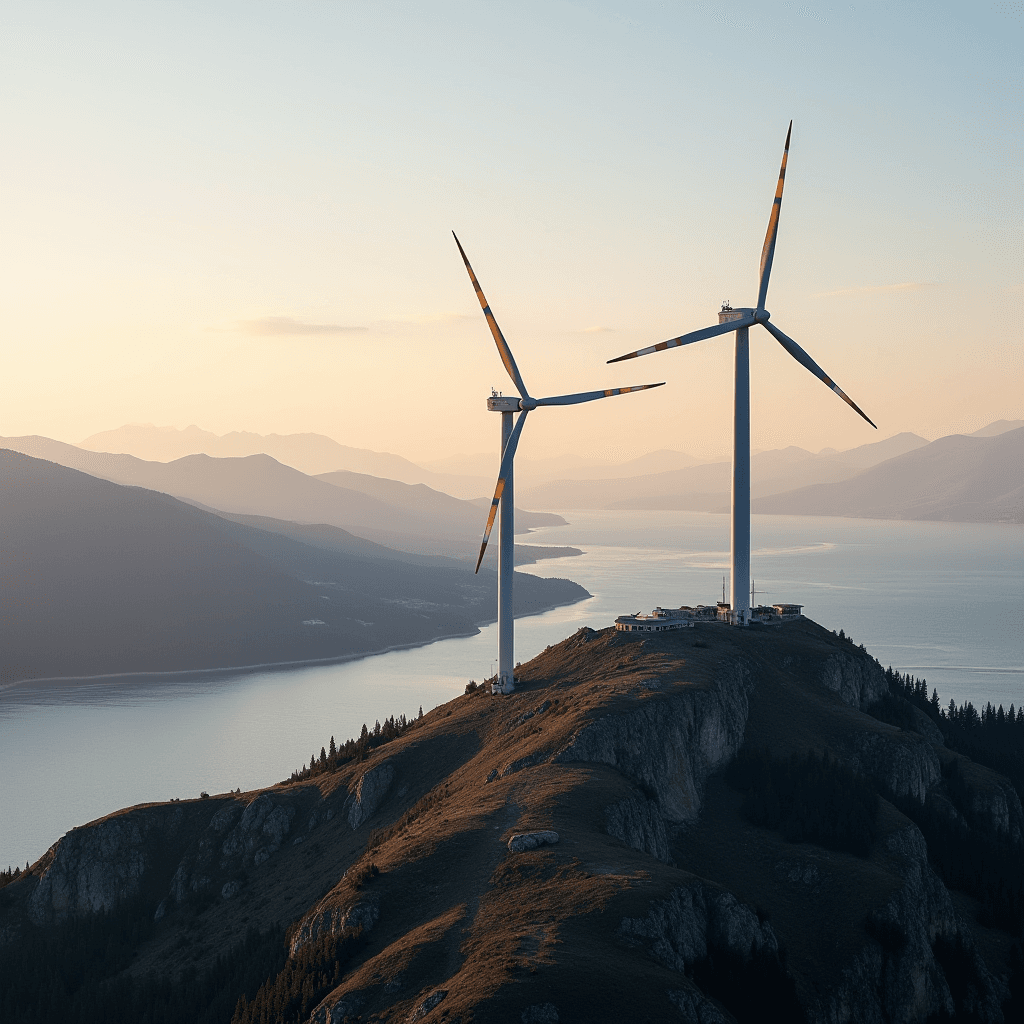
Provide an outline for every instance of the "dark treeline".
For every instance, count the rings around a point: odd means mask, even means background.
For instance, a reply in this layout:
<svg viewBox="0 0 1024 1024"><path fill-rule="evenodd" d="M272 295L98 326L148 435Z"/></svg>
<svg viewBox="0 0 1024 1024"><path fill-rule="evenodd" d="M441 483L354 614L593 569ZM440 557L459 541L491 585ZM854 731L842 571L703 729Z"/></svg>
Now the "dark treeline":
<svg viewBox="0 0 1024 1024"><path fill-rule="evenodd" d="M255 994L262 983L281 969L287 955L281 928L261 933L252 928L232 951L218 957L208 970L186 969L178 979L137 977L125 972L142 944L154 931L152 906L141 900L130 901L113 911L44 928L26 924L18 940L0 946L0 1019L6 1024L46 1024L58 1020L65 1024L227 1024L242 994Z"/></svg>
<svg viewBox="0 0 1024 1024"><path fill-rule="evenodd" d="M351 958L365 943L361 927L323 936L303 946L278 972L264 983L251 1001L245 994L240 997L230 1024L300 1024L308 1019L311 1012L324 997L340 983Z"/></svg>
<svg viewBox="0 0 1024 1024"><path fill-rule="evenodd" d="M0 889L2 889L12 882L18 879L22 875L22 871L19 867L9 868L5 870L0 870ZM29 868L28 862L26 863L26 872Z"/></svg>
<svg viewBox="0 0 1024 1024"><path fill-rule="evenodd" d="M789 842L807 842L868 857L874 839L878 808L878 796L872 784L827 754L821 755L811 752L803 756L794 755L786 759L773 758L769 749L743 749L727 770L726 781L744 794L743 813L754 824L780 831Z"/></svg>
<svg viewBox="0 0 1024 1024"><path fill-rule="evenodd" d="M885 671L891 695L902 698L928 715L940 729L947 747L1009 778L1014 785L1019 797L1024 793L1024 705L1018 708L1011 704L1007 711L1001 704L995 708L989 701L980 711L968 700L959 706L951 699L946 707L942 707L941 700L935 688L928 696L926 681L890 669ZM893 722L904 728L909 727L901 722Z"/></svg>
<svg viewBox="0 0 1024 1024"><path fill-rule="evenodd" d="M923 805L914 800L883 793L919 826L927 842L930 863L947 886L968 893L980 902L979 922L1019 937L1024 933L1024 853L1008 834L996 832L978 813L958 758L943 765L942 792L958 813L951 813L948 806L931 799ZM969 700L958 706L952 699L945 709L935 688L929 696L926 681L889 669L885 671L890 693L867 709L873 716L905 730L915 729L915 708L927 715L940 730L947 748L1008 777L1019 797L1024 791L1024 708L994 706L989 702L979 711Z"/></svg>
<svg viewBox="0 0 1024 1024"><path fill-rule="evenodd" d="M328 749L322 746L319 756L311 755L309 765L293 772L289 781L301 781L322 773L332 771L351 761L364 761L371 751L387 743L401 735L423 717L422 706L417 719L407 719L405 715L391 716L383 724L378 720L371 731L364 722L359 738L348 740L338 748L332 735Z"/></svg>

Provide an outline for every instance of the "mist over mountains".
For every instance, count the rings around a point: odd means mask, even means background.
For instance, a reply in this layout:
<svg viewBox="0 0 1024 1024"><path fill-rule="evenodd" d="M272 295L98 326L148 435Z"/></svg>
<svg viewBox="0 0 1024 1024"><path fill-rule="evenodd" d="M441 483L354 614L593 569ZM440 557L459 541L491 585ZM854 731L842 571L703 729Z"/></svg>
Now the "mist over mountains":
<svg viewBox="0 0 1024 1024"><path fill-rule="evenodd" d="M776 513L934 519L954 521L1019 521L1020 499L1014 493L1014 467L1021 457L996 445L974 445L970 450L990 468L983 483L977 466L971 480L988 496L984 501L960 500L951 484L960 472L956 445L933 443L914 433L907 432L845 451L826 448L814 454L796 446L754 453L751 463L753 510ZM235 432L221 437L193 426L183 430L149 426L128 426L88 437L81 447L127 452L155 461L200 450L222 457L260 452L338 486L441 515L461 515L448 496L487 500L493 488L496 457L490 454L453 455L418 466L398 456L346 447L316 434L268 435ZM661 509L726 512L730 505L731 467L729 460L706 461L681 451L662 449L616 465L573 453L545 459L521 460L517 468L517 497L532 509ZM890 468L891 485L875 494L877 477L830 492L829 487L858 479L860 473L927 448L931 454ZM998 420L965 437L989 442L1024 427L1024 420ZM412 550L400 523L393 532L372 538ZM359 530L359 523L324 520ZM517 512L517 526L529 523L522 512ZM1012 463L1002 468L998 459L1007 458Z"/></svg>
<svg viewBox="0 0 1024 1024"><path fill-rule="evenodd" d="M169 463L147 462L130 455L92 452L46 438L31 436L18 438L0 438L0 446L64 465L117 483L148 488L222 512L338 527L380 544L407 552L475 560L486 517L478 506L420 485L410 485L354 473L329 475L329 479L311 477L264 454L216 459L206 455L190 455ZM517 511L517 529L522 533L536 526L563 523L562 517Z"/></svg>

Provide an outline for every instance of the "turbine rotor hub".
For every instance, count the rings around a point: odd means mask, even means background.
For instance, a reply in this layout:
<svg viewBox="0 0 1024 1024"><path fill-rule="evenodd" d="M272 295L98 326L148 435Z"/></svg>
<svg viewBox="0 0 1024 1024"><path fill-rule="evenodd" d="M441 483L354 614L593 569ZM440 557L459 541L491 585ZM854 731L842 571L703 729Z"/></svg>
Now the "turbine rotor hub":
<svg viewBox="0 0 1024 1024"><path fill-rule="evenodd" d="M757 323L766 323L770 318L770 313L766 310L762 309L758 309L753 311L754 318Z"/></svg>

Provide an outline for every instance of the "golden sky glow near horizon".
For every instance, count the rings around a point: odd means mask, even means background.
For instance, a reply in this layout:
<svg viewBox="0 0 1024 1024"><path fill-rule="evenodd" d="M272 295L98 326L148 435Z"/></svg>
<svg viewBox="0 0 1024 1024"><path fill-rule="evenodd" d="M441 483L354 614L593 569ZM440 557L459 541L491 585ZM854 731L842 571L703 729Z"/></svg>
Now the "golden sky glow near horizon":
<svg viewBox="0 0 1024 1024"><path fill-rule="evenodd" d="M3 388L0 392L0 436L36 433L71 441L130 422L267 433L322 432L345 444L426 459L497 448L498 422L483 406L490 387L512 392L450 233L456 229L532 393L539 396L666 380L667 388L531 416L520 450L529 458L574 452L621 460L661 447L724 456L731 436L731 336L607 367L605 359L714 323L721 300L754 305L758 263L789 118L795 124L768 306L774 323L799 342L880 427L872 430L758 327L750 331L753 446L852 447L909 429L930 438L1024 415L1021 96L1021 3L838 6L597 4L49 3L6 5L2 19Z"/></svg>

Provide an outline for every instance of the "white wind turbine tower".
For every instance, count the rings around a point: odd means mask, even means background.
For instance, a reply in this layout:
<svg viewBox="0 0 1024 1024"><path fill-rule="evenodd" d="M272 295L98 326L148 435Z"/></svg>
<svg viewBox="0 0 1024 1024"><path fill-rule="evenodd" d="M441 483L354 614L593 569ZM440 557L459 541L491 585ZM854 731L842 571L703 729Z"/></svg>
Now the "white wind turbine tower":
<svg viewBox="0 0 1024 1024"><path fill-rule="evenodd" d="M778 229L792 125L790 121L776 192L761 257L757 308L732 308L726 303L719 314L720 323L607 361L612 363L688 344L735 331L735 378L733 467L731 521L731 610L733 622L742 626L748 622L750 610L749 583L750 555L750 426L749 403L749 327L760 323L789 354L829 387L871 425L876 426L798 344L769 322L770 315L765 306Z"/></svg>
<svg viewBox="0 0 1024 1024"><path fill-rule="evenodd" d="M458 239L453 234L503 363L519 394L520 398L506 397L493 394L487 401L487 410L501 412L501 459L496 488L489 511L475 572L479 570L498 509L500 504L498 568L498 677L492 692L509 693L514 689L513 665L514 625L513 610L514 508L513 475L515 453L528 413L540 407L573 405L661 386L665 382L537 399L530 396L517 367L510 349L499 328L474 272ZM519 415L513 427L513 415L517 411Z"/></svg>

